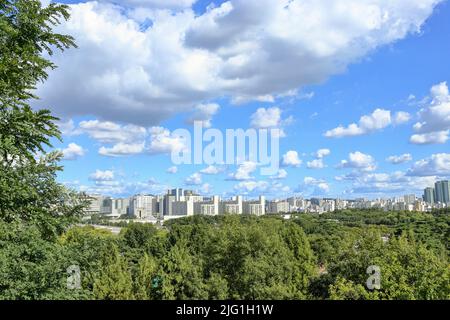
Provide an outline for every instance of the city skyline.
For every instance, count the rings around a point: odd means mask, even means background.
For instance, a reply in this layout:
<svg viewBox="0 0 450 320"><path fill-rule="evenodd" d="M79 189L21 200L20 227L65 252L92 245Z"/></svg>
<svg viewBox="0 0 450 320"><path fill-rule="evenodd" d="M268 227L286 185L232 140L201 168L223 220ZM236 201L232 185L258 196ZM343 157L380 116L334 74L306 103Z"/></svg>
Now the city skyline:
<svg viewBox="0 0 450 320"><path fill-rule="evenodd" d="M406 194L401 197L369 199L363 198L354 199L324 198L313 198L307 199L293 195L275 199L267 199L262 194L256 199L249 199L240 195L235 195L231 198L225 199L217 195L208 197L197 193L192 190L185 190L181 188L172 189L161 195L140 194L125 198L116 198L100 195L87 195L91 205L84 211L86 215L98 214L112 219L135 218L145 222L157 223L156 221L197 215L212 216L231 214L262 216L267 214L316 213L334 212L338 210L351 209L375 209L387 211L401 211L430 212L437 209L447 209L450 205L450 181L437 181L434 188L430 187L425 188L422 197L418 197L414 194Z"/></svg>
<svg viewBox="0 0 450 320"><path fill-rule="evenodd" d="M305 197L370 198L397 196L410 193L421 194L424 188L450 176L450 154L447 149L450 124L449 64L443 63L447 58L450 9L448 2L435 0L385 3L353 1L352 11L343 15L338 2L325 12L326 1L172 1L168 5L154 0L141 7L133 1L61 1L71 4L72 19L59 28L75 37L80 48L52 57L59 68L51 72L47 83L38 87L37 93L41 98L34 107L49 107L61 120L64 142L55 141L54 147L64 152L64 169L58 180L78 190L120 197L140 193L160 193L175 186L190 188L207 195L219 195L224 198L238 193L252 198L262 194L271 199L294 193ZM266 178L259 173L260 164L249 161L240 164L176 165L171 162L170 152L186 147L173 133L177 128L192 131L194 121L201 121L204 127L224 132L228 129L280 129L280 167L278 173ZM306 31L298 27L299 21L306 21Z"/></svg>

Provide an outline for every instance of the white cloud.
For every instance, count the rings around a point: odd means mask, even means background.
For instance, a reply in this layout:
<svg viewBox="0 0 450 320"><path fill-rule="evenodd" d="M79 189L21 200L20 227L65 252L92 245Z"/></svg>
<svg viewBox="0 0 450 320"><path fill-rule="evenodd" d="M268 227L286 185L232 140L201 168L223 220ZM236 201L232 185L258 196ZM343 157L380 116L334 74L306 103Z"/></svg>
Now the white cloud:
<svg viewBox="0 0 450 320"><path fill-rule="evenodd" d="M449 138L450 128L450 96L448 87L446 82L443 82L432 87L430 91L431 97L431 103L426 107L420 110L419 115L419 122L414 125L415 134L411 136L410 142L416 144L442 144L447 142Z"/></svg>
<svg viewBox="0 0 450 320"><path fill-rule="evenodd" d="M146 151L152 154L168 154L172 152L180 152L186 149L186 141L182 137L175 135L168 130L162 127L153 127L149 130L150 136L150 141Z"/></svg>
<svg viewBox="0 0 450 320"><path fill-rule="evenodd" d="M175 10L189 8L199 0L120 0L120 2L115 0L99 0L100 2L104 2L119 3L122 5L132 7L140 7L154 9L171 9Z"/></svg>
<svg viewBox="0 0 450 320"><path fill-rule="evenodd" d="M234 190L240 193L245 194L254 192L265 193L269 187L271 185L266 181L242 181L234 187Z"/></svg>
<svg viewBox="0 0 450 320"><path fill-rule="evenodd" d="M408 170L408 176L417 176L421 177L430 176L439 176L443 177L450 176L450 154L446 153L441 153L439 154L435 154L431 155L431 157L415 162L413 166Z"/></svg>
<svg viewBox="0 0 450 320"><path fill-rule="evenodd" d="M140 143L124 143L120 142L111 147L106 147L102 146L99 150L99 154L105 156L111 156L115 157L122 156L126 156L135 154L139 154L143 152L145 148L145 144L144 142Z"/></svg>
<svg viewBox="0 0 450 320"><path fill-rule="evenodd" d="M411 154L407 153L408 154L404 154L396 156L390 156L385 160L393 164L401 164L407 162L412 161L413 158L412 158Z"/></svg>
<svg viewBox="0 0 450 320"><path fill-rule="evenodd" d="M399 171L391 173L366 173L350 174L340 177L336 177L339 182L344 180L352 182L352 187L349 193L358 194L387 194L392 195L392 193L404 194L409 192L414 193L421 192L425 188L433 185L436 180L436 176L418 177L408 176L406 173Z"/></svg>
<svg viewBox="0 0 450 320"><path fill-rule="evenodd" d="M250 196L257 196L266 194L272 197L277 196L284 197L291 191L290 188L277 181L272 181L272 183L265 181L255 181L243 181L238 184L234 186L234 191L239 194L242 194Z"/></svg>
<svg viewBox="0 0 450 320"><path fill-rule="evenodd" d="M312 169L321 169L326 167L324 163L323 164L323 159L317 159L307 162L307 168Z"/></svg>
<svg viewBox="0 0 450 320"><path fill-rule="evenodd" d="M280 137L285 137L286 135L283 129L283 127L292 123L294 118L292 116L285 119L282 118L282 110L277 107L273 107L269 108L258 108L256 112L251 115L250 122L250 127L258 129L280 129Z"/></svg>
<svg viewBox="0 0 450 320"><path fill-rule="evenodd" d="M168 10L141 10L139 16L118 6L93 1L71 5L72 17L57 31L71 34L76 38L80 49L55 54L52 58L59 68L51 72L48 82L39 86L37 94L43 98L36 103L38 107L53 106L55 114L65 118L81 115L91 115L101 119L151 126L182 112L186 112L196 105L220 97L243 98L268 101L278 96L308 85L320 83L333 75L341 73L350 65L378 48L404 38L411 33L417 33L440 0L387 1L383 0L364 1L358 0L230 0L197 16L189 7L193 1L174 1L151 0L150 6L183 7L188 9L175 12ZM141 24L146 18L152 22L150 27L144 29ZM143 0L136 2L128 1L126 5L142 6Z"/></svg>
<svg viewBox="0 0 450 320"><path fill-rule="evenodd" d="M56 122L58 126L58 127L61 132L63 136L71 136L80 134L81 132L77 130L73 120L71 119L70 119L66 121L58 121Z"/></svg>
<svg viewBox="0 0 450 320"><path fill-rule="evenodd" d="M328 149L319 149L316 153L316 157L319 159L321 159L331 154L331 151Z"/></svg>
<svg viewBox="0 0 450 320"><path fill-rule="evenodd" d="M109 144L112 146L101 146L99 150L99 155L110 156L124 156L145 153L152 155L157 154L167 154L173 152L179 152L186 149L184 138L175 135L165 128L161 127L152 127L148 129L140 126L132 125L123 125L109 121L90 120L80 122L78 128L72 130L78 133L83 133L103 144Z"/></svg>
<svg viewBox="0 0 450 320"><path fill-rule="evenodd" d="M85 149L82 147L74 143L70 143L67 148L63 149L62 151L64 160L75 160L80 157L84 156L85 152Z"/></svg>
<svg viewBox="0 0 450 320"><path fill-rule="evenodd" d="M143 127L132 125L120 125L120 124L108 121L91 120L87 121L83 121L79 123L79 131L88 135L92 138L100 142L105 143L129 143L138 140L144 140L146 136L146 129Z"/></svg>
<svg viewBox="0 0 450 320"><path fill-rule="evenodd" d="M200 173L195 173L191 175L185 180L186 185L201 185L202 183L202 177Z"/></svg>
<svg viewBox="0 0 450 320"><path fill-rule="evenodd" d="M338 168L351 168L356 169L360 171L374 171L376 168L376 164L374 158L370 155L362 153L358 151L356 152L350 153L349 156L348 160L342 160L340 164L339 163Z"/></svg>
<svg viewBox="0 0 450 320"><path fill-rule="evenodd" d="M167 173L172 174L176 174L178 172L178 168L175 166L171 166L173 167L169 167L166 171Z"/></svg>
<svg viewBox="0 0 450 320"><path fill-rule="evenodd" d="M215 175L221 172L222 170L215 166L211 165L210 164L207 168L200 170L200 173L210 175Z"/></svg>
<svg viewBox="0 0 450 320"><path fill-rule="evenodd" d="M310 194L311 195L323 195L329 193L330 189L330 187L328 183L324 180L311 177L305 177L303 181L303 184L300 185L297 191L304 193L306 192Z"/></svg>
<svg viewBox="0 0 450 320"><path fill-rule="evenodd" d="M104 170L106 171L99 170L97 170L89 176L89 179L95 181L113 181L115 177L114 172L110 170Z"/></svg>
<svg viewBox="0 0 450 320"><path fill-rule="evenodd" d="M284 154L282 160L282 164L283 166L296 167L300 167L302 163L302 160L299 159L298 153L297 151L293 151L291 150Z"/></svg>
<svg viewBox="0 0 450 320"><path fill-rule="evenodd" d="M277 174L271 177L272 180L281 180L287 178L288 174L286 170L284 169L280 169Z"/></svg>
<svg viewBox="0 0 450 320"><path fill-rule="evenodd" d="M410 117L409 113L405 112L397 112L392 118L391 111L387 110L380 109L376 109L371 115L365 115L361 117L358 124L353 123L346 127L342 126L333 129L326 132L323 136L330 138L340 138L350 136L358 136L368 134L376 131L381 130L393 124L401 124L409 121Z"/></svg>
<svg viewBox="0 0 450 320"><path fill-rule="evenodd" d="M209 103L211 104L200 104L196 106L192 116L188 119L188 123L192 124L195 122L201 122L203 127L206 128L210 128L211 126L211 122L214 115L219 111L220 107L219 105L214 103Z"/></svg>
<svg viewBox="0 0 450 320"><path fill-rule="evenodd" d="M447 142L449 138L450 130L445 130L447 131L440 131L432 132L421 134L415 134L411 136L410 141L411 143L416 144L443 144Z"/></svg>
<svg viewBox="0 0 450 320"><path fill-rule="evenodd" d="M282 120L282 110L277 107L266 108L258 108L256 112L252 114L251 119L251 124L250 122L251 127L259 129L268 128L279 128L286 124L290 123L292 120L292 118Z"/></svg>
<svg viewBox="0 0 450 320"><path fill-rule="evenodd" d="M229 175L229 179L241 181L242 180L248 180L252 179L252 178L251 174L256 171L258 164L254 162L249 161L245 161L238 166L238 168L235 173L233 173Z"/></svg>
<svg viewBox="0 0 450 320"><path fill-rule="evenodd" d="M395 114L393 119L393 123L399 125L397 124L402 124L410 121L411 120L411 116L408 112L400 111Z"/></svg>
<svg viewBox="0 0 450 320"><path fill-rule="evenodd" d="M47 7L52 1L53 0L40 0L41 3L43 7Z"/></svg>

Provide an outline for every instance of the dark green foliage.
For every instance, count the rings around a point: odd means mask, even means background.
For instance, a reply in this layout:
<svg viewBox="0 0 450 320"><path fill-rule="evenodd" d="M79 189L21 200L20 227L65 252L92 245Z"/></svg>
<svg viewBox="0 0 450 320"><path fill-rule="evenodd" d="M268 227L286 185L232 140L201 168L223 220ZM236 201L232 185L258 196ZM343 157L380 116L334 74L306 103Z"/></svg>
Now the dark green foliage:
<svg viewBox="0 0 450 320"><path fill-rule="evenodd" d="M32 93L38 83L46 79L48 70L56 67L52 62L44 57L44 53L52 55L54 49L62 50L74 46L73 37L53 32L53 27L69 17L68 7L64 5L52 4L42 9L40 0L0 0L0 220L13 223L25 223L38 226L45 237L50 238L62 232L76 217L86 205L85 201L56 182L56 173L62 169L57 164L61 157L58 153L46 153L46 147L51 146L50 139L61 137L54 118L48 110L33 111L29 106L30 100L36 98Z"/></svg>
<svg viewBox="0 0 450 320"><path fill-rule="evenodd" d="M47 71L56 67L52 62L42 57L44 53L52 55L55 48L62 50L75 46L74 39L69 36L56 33L52 29L63 20L69 18L68 6L54 3L43 9L39 0L0 0L0 104L3 110L5 105L15 105L35 97L31 92L36 86L37 82L42 82L48 78Z"/></svg>

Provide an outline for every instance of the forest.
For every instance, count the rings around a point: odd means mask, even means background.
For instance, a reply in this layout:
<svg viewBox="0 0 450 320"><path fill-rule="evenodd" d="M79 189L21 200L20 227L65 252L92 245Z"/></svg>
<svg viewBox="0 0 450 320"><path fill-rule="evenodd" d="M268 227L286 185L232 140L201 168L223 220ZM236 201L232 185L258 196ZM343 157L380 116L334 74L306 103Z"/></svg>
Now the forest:
<svg viewBox="0 0 450 320"><path fill-rule="evenodd" d="M97 230L90 226L72 226L52 240L45 239L38 227L26 224L0 223L0 299L105 299L109 300L200 299L250 299L356 299L450 299L450 271L448 258L450 217L448 212L436 212L431 214L402 212L394 213L355 210L331 213L323 215L298 214L287 221L277 216L258 217L231 215L211 217L195 216L171 221L163 227L140 223L131 223L116 236L105 230ZM381 273L380 290L369 290L365 284L369 276L366 271L370 265L379 266ZM81 283L80 289L67 287L67 268L72 265L79 266Z"/></svg>
<svg viewBox="0 0 450 320"><path fill-rule="evenodd" d="M119 235L80 224L87 201L85 196L67 188L57 181L57 174L64 168L59 164L62 154L52 149L52 142L61 138L56 118L47 110L33 110L30 103L38 98L35 94L36 85L47 80L49 70L58 67L48 59L55 51L76 50L75 38L53 31L59 23L70 16L67 6L53 3L43 9L39 0L0 0L0 300L92 299L108 300L209 299L450 299L449 232L449 211L424 213L365 211L342 211L320 215L297 214L287 221L279 216L236 216L230 215L211 217L197 216L171 221L160 228L150 224L130 223L124 227ZM369 289L366 282L370 276L366 271L371 265L379 268L380 289Z"/></svg>

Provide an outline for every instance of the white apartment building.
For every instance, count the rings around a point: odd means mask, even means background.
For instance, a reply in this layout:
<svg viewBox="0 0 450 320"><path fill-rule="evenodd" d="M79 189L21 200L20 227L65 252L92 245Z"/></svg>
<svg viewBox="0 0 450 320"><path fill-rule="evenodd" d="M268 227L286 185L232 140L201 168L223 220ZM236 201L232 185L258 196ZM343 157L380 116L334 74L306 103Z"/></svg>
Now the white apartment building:
<svg viewBox="0 0 450 320"><path fill-rule="evenodd" d="M134 217L140 219L144 219L157 216L158 214L158 197L151 195L135 195L130 200L130 207L129 214Z"/></svg>
<svg viewBox="0 0 450 320"><path fill-rule="evenodd" d="M213 216L218 215L219 215L219 206L220 200L219 196L213 196L213 197L205 201L199 201L194 203L194 214L205 215Z"/></svg>
<svg viewBox="0 0 450 320"><path fill-rule="evenodd" d="M242 214L243 212L243 200L242 196L235 196L237 197L233 197L231 200L225 201L221 201L219 205L219 214Z"/></svg>
<svg viewBox="0 0 450 320"><path fill-rule="evenodd" d="M271 213L275 214L282 213L289 213L290 211L290 205L288 201L286 200L277 200L273 201L269 201L267 207L267 213Z"/></svg>
<svg viewBox="0 0 450 320"><path fill-rule="evenodd" d="M255 201L245 201L243 204L243 214L254 215L258 216L265 215L265 208L266 204L265 197L260 195L259 200Z"/></svg>
<svg viewBox="0 0 450 320"><path fill-rule="evenodd" d="M190 216L194 215L194 202L192 198L187 198L189 199L182 199L179 201L175 201L171 203L171 212L170 216Z"/></svg>

